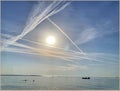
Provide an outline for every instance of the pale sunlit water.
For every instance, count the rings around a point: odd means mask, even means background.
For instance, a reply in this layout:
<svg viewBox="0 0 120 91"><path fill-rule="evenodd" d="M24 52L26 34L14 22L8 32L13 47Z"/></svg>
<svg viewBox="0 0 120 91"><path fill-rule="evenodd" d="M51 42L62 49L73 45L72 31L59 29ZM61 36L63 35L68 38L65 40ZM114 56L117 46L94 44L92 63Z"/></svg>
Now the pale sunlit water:
<svg viewBox="0 0 120 91"><path fill-rule="evenodd" d="M1 86L2 84L1 88L4 90L88 90L86 89L93 90L99 90L103 89L108 90L118 90L119 88L119 78L117 77L91 77L91 79L83 79L80 77L48 77L32 76L1 76L2 80L1 81ZM26 79L27 81L25 82L24 80ZM35 80L34 82L32 81Z"/></svg>

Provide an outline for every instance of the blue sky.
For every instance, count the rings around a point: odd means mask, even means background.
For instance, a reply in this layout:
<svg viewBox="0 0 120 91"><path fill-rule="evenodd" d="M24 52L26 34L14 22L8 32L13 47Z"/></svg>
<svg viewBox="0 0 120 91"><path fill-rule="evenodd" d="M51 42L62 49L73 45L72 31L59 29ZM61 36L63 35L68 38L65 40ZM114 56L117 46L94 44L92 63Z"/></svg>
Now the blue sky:
<svg viewBox="0 0 120 91"><path fill-rule="evenodd" d="M119 45L118 24L119 18L118 13L119 15L118 8L118 1L108 1L104 2L100 1L94 1L90 2L86 1L85 2L81 1L65 2L32 2L28 1L12 2L6 1L8 2L2 2L2 31L1 29L2 37L2 42L3 46L2 53L2 74L29 74L52 75L78 76L118 76L118 54L119 48L118 50ZM37 45L40 43L44 44L46 36L53 35L58 39L55 46L64 49L62 50L55 49L51 49L48 47ZM55 25L59 26L71 39L86 55L79 56L79 52L82 53L71 42L66 36L59 31L59 29ZM50 52L53 56L51 57L47 55L46 49ZM51 20L55 23L54 25L49 21L47 15L48 15ZM66 51L69 50L75 51L75 53L71 52ZM48 13L42 13L47 9ZM15 38L18 41L12 42ZM24 41L24 39L28 40L33 42ZM53 5L52 7L48 8L49 5ZM71 57L68 56L68 59L66 55L71 55ZM63 52L61 55L58 53ZM18 36L18 39L15 37ZM36 44L32 42L38 43ZM33 48L34 50L30 49Z"/></svg>

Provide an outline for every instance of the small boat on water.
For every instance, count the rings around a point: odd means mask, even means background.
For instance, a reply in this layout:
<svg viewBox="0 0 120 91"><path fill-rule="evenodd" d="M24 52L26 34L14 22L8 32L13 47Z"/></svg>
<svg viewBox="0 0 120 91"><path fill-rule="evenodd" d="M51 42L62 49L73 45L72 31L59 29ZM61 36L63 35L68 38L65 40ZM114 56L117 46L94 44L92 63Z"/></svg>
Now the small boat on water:
<svg viewBox="0 0 120 91"><path fill-rule="evenodd" d="M29 80L22 80L26 82L27 81Z"/></svg>
<svg viewBox="0 0 120 91"><path fill-rule="evenodd" d="M35 80L32 81L35 82Z"/></svg>
<svg viewBox="0 0 120 91"><path fill-rule="evenodd" d="M90 79L90 77L82 77L82 79Z"/></svg>

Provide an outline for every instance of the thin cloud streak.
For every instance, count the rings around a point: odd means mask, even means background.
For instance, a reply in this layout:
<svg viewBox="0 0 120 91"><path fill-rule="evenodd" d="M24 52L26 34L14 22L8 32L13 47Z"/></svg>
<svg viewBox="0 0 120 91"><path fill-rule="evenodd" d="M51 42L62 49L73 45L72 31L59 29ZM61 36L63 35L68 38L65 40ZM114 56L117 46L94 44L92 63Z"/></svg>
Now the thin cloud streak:
<svg viewBox="0 0 120 91"><path fill-rule="evenodd" d="M49 18L48 17L49 22L50 22L62 33L68 38L71 42L79 51L80 52L84 54L84 53L73 41L62 29Z"/></svg>
<svg viewBox="0 0 120 91"><path fill-rule="evenodd" d="M89 28L91 29L87 29L81 32L78 39L74 42L79 45L82 44L86 43L96 38L96 36L97 38L99 34L98 33L95 28Z"/></svg>
<svg viewBox="0 0 120 91"><path fill-rule="evenodd" d="M14 43L18 40L20 39L33 30L34 30L34 28L47 18L57 13L59 13L57 12L63 9L68 5L70 4L67 3L63 5L61 5L61 8L60 6L56 11L56 7L59 7L57 5L60 5L58 4L62 2L63 1L57 2L55 1L53 2L40 14L34 18L32 19L30 15L30 23L29 21L21 34L11 39L10 43L8 44L13 44ZM36 15L36 12L35 13ZM34 16L34 13L33 14Z"/></svg>
<svg viewBox="0 0 120 91"><path fill-rule="evenodd" d="M119 31L101 31L103 30L99 31L98 32L99 28L98 29L93 27L92 28L88 28L82 31L79 36L75 41L76 44L79 45L87 43L94 40L95 39L108 35L118 32Z"/></svg>
<svg viewBox="0 0 120 91"><path fill-rule="evenodd" d="M20 39L20 40L24 40L23 41L31 43L36 45L49 47L52 48L57 49L63 51L71 52L75 53L77 52L75 51L68 49L61 48L53 46L49 46L45 44L33 41L26 39L22 39L24 38ZM13 36L6 34L2 34L3 37L8 38L12 38ZM7 43L6 41L8 40L4 40L2 39L4 43ZM76 53L83 54L81 52L78 52ZM6 42L4 42L4 41L5 41Z"/></svg>
<svg viewBox="0 0 120 91"><path fill-rule="evenodd" d="M82 32L81 31L80 37L75 41L77 42L73 42L69 36L65 33L63 31L57 24L52 21L49 17L59 12L69 5L70 3L61 4L61 2L53 2L46 8L45 9L42 13L39 12L40 6L42 4L38 4L38 6L34 7L34 8L31 14L28 19L28 23L27 21L26 26L21 34L17 36L12 37L8 35L8 36L10 39L8 43L5 44L10 45L17 47L21 47L21 50L20 48L18 49L8 47L3 49L3 51L11 52L22 53L33 55L40 55L49 57L53 57L57 58L74 63L76 63L76 61L94 61L98 62L107 63L116 64L116 62L110 61L98 60L98 58L101 58L106 60L106 56L105 55L103 56L99 55L99 52L98 54L86 53L86 55L82 55L80 54L84 52L77 46L80 44L83 44L88 42L104 34L98 34L100 33L96 31L96 28L93 28L87 29ZM35 29L35 27L45 20L46 19L47 19L59 30L66 36L79 51L80 52L76 52L71 50L64 50L64 49L60 51L51 50L45 49L40 49L42 48L37 49L37 48L25 45L17 42L17 40L25 40L25 41L33 43L37 45L41 45L45 46L45 44L43 44L36 42L24 39L22 39L24 36ZM76 69L76 70L80 68L76 65L72 65L69 67L61 67L56 70L58 70L63 69L61 70L65 69L69 70ZM22 48L26 48L28 50L23 50ZM107 58L107 60L110 60L110 58ZM60 48L57 48L53 47L53 48L58 49ZM115 60L114 57L113 60ZM76 45L77 43L78 45Z"/></svg>
<svg viewBox="0 0 120 91"><path fill-rule="evenodd" d="M18 47L30 49L32 51L27 52L25 51L24 53L37 55L41 55L51 57L56 57L62 59L66 61L74 62L82 60L94 61L98 62L102 62L105 63L103 62L107 63L105 62L110 63L117 63L114 61L115 62L109 61L109 57L106 59L106 57L104 58L103 54L102 57L101 55L100 57L101 53L100 54L99 56L99 53L93 53L89 54L91 53L84 55L82 55L78 52L74 53L76 52L72 53L74 52L63 51L59 51L61 50L57 51L45 49L43 49L39 48L41 49L35 48L21 44L16 42L16 43L12 45L17 46L18 46ZM101 58L108 60L108 61L98 60L98 57L100 59ZM10 51L12 52L16 52L16 50L14 51ZM6 51L6 49L4 50L3 48L3 51ZM18 52L21 53L21 52L22 51ZM114 58L113 60L115 60Z"/></svg>

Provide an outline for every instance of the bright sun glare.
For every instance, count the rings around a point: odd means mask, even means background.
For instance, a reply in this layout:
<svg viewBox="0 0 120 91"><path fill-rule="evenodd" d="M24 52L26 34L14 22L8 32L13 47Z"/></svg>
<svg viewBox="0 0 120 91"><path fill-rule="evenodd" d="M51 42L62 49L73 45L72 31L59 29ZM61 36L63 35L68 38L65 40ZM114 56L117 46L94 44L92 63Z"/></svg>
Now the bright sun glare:
<svg viewBox="0 0 120 91"><path fill-rule="evenodd" d="M56 42L56 40L54 36L48 36L46 39L46 43L50 45L54 45Z"/></svg>

